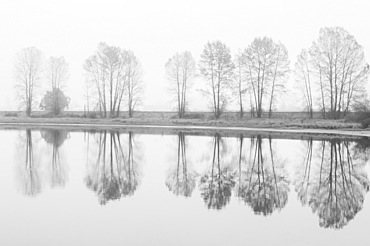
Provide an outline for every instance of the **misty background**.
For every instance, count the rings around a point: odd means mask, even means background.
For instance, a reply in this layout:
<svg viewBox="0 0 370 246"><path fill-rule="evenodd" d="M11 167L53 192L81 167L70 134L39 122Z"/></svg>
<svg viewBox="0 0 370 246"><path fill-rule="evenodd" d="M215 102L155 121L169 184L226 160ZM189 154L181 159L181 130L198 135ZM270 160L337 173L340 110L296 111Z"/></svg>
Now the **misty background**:
<svg viewBox="0 0 370 246"><path fill-rule="evenodd" d="M197 62L206 42L218 40L225 43L231 50L232 55L244 49L257 37L267 36L284 44L288 50L291 71L300 51L311 46L312 42L318 38L320 28L336 26L341 26L351 34L363 48L368 62L370 55L370 3L361 0L351 1L229 1L225 2L217 1L116 1L112 0L104 1L45 1L41 0L27 1L18 1L2 0L0 4L0 110L18 110L14 85L14 55L23 48L34 46L43 52L45 59L51 56L64 56L69 65L70 76L64 93L72 99L68 110L83 110L85 102L84 93L85 75L81 64L96 51L98 43L102 42L133 51L142 64L143 70L144 97L142 106L137 110L173 111L168 90L168 82L165 75L165 63L175 52L190 51ZM277 111L302 111L303 107L298 101L293 88L294 78L292 72L287 85L288 93L278 99ZM204 83L201 77L195 80L193 91L189 96L189 111L208 111L207 102L196 90L202 87ZM228 110L238 110L235 102ZM370 91L369 80L366 87Z"/></svg>

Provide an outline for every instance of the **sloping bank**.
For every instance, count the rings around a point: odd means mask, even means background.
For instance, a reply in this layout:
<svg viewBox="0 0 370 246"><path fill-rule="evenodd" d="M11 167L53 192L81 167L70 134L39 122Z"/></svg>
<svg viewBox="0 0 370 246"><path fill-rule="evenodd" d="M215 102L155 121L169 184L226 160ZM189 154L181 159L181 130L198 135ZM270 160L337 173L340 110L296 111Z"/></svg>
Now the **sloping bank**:
<svg viewBox="0 0 370 246"><path fill-rule="evenodd" d="M301 139L312 138L316 139L339 138L370 138L370 131L364 130L336 129L300 129L278 128L264 128L242 127L216 126L191 126L187 125L183 126L177 125L137 125L93 123L94 124L84 123L51 123L47 122L43 123L19 122L0 122L0 129L10 130L11 129L45 129L56 128L71 131L100 131L109 130L123 132L133 132L143 134L176 134L179 132L184 132L190 135L213 135L217 133L222 135L231 137L240 136L262 135L263 137L286 138Z"/></svg>

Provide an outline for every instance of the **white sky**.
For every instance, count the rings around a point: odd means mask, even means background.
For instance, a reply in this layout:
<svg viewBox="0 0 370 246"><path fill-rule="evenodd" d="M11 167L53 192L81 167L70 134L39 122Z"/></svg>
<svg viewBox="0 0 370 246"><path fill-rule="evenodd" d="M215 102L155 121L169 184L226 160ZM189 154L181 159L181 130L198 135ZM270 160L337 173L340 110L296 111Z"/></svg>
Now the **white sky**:
<svg viewBox="0 0 370 246"><path fill-rule="evenodd" d="M186 50L191 51L195 59L199 60L200 55L207 41L221 40L229 46L233 54L249 45L256 36L267 36L280 41L287 47L293 69L296 57L302 48L308 48L317 37L321 27L332 26L343 26L364 48L367 59L370 63L370 2L365 0L331 1L291 1L287 0L273 1L215 1L188 0L184 1L121 1L106 0L102 1L78 1L74 0L52 1L34 0L30 1L0 0L0 110L16 109L13 70L13 62L15 53L25 47L34 46L43 51L46 58L50 56L64 56L70 65L70 78L66 94L71 97L71 109L83 110L83 92L84 78L82 64L96 49L99 42L105 42L110 45L115 45L125 49L132 49L143 65L146 92L142 110L171 110L169 94L167 94L164 64L174 53ZM206 110L206 104L198 93L193 94L193 103L189 105L191 110ZM289 101L297 105L290 95L280 105L280 109L294 108ZM200 79L195 83L203 83Z"/></svg>

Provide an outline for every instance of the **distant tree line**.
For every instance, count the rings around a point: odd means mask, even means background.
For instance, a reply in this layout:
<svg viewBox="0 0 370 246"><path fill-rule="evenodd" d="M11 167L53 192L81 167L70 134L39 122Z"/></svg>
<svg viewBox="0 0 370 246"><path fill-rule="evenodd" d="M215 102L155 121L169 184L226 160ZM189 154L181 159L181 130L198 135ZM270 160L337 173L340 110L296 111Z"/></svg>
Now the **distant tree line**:
<svg viewBox="0 0 370 246"><path fill-rule="evenodd" d="M244 49L232 56L229 47L220 41L207 42L197 63L190 51L186 51L174 54L165 64L165 70L169 92L173 98L174 106L180 119L184 117L190 103L189 96L192 92L195 78L201 77L204 86L199 90L208 101L208 105L215 118L219 118L232 102L237 103L240 117L249 111L252 117L261 118L264 112L268 112L268 117L271 117L281 95L288 92L287 83L292 71L294 76L294 90L289 91L298 95L309 118L313 118L313 110L319 110L324 118L340 119L344 117L352 110L367 101L365 85L368 80L370 68L365 59L363 47L357 43L356 39L341 27L327 27L321 29L317 40L307 49L303 49L298 56L293 71L290 70L290 63L287 49L283 44L268 37L257 37ZM85 86L86 110L99 111L101 117L118 117L121 109L126 107L131 118L143 99L143 70L139 60L132 51L99 42L97 50L83 64L86 81ZM31 111L37 106L38 98L42 89L47 89L38 107L58 115L68 106L70 99L64 93L66 82L69 77L68 64L63 57L51 57L44 63L42 52L34 47L28 47L17 53L15 61L15 85L21 108L25 109L27 117L31 115Z"/></svg>
<svg viewBox="0 0 370 246"><path fill-rule="evenodd" d="M179 118L184 117L187 104L187 96L190 90L191 81L197 74L201 76L205 84L201 92L204 97L208 99L210 109L213 113L215 118L219 118L231 102L235 101L239 106L239 114L242 118L247 107L252 117L262 118L262 112L267 112L270 118L281 94L287 91L287 82L291 73L287 49L283 44L268 37L257 37L246 48L232 57L230 50L226 45L220 41L209 42L205 45L196 69L195 62L189 51L180 54L176 54L168 60L165 67L171 90L176 97L177 107ZM309 50L303 49L299 55L293 71L295 80L294 89L291 93L298 94L310 118L312 118L314 109L320 110L324 118L338 119L346 116L357 102L365 102L367 97L365 87L370 68L365 59L363 48L357 42L354 37L341 27L321 28L318 40L313 42ZM186 68L181 59L185 53L190 57L192 66ZM185 94L183 88L187 88Z"/></svg>

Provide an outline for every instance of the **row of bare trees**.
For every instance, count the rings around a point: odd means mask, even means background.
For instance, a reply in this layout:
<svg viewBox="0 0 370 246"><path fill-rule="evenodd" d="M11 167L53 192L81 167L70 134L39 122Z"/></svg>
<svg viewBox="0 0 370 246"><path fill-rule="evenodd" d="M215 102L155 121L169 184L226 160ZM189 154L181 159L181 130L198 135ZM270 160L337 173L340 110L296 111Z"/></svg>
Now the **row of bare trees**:
<svg viewBox="0 0 370 246"><path fill-rule="evenodd" d="M262 117L263 107L268 107L270 118L278 93L284 91L289 69L289 63L287 50L283 44L274 42L271 38L264 37L262 38L256 38L243 52L239 52L233 59L229 48L222 41L208 42L205 46L198 64L199 72L202 76L205 82L205 86L201 91L202 95L209 99L209 107L214 114L215 118L219 118L226 109L229 103L234 100L238 102L240 110L240 116L243 117L244 111L244 103L249 97L250 109L253 117ZM196 70L195 61L190 53L188 51L175 55L166 62L166 73L170 82L170 88L176 96L178 113L180 118L184 116L187 103L186 95L190 88L192 79L196 76ZM267 98L267 104L263 101Z"/></svg>
<svg viewBox="0 0 370 246"><path fill-rule="evenodd" d="M105 43L100 43L96 52L86 60L83 65L86 77L86 94L88 108L90 104L90 100L93 100L95 105L99 110L102 117L117 117L122 107L123 102L126 101L126 105L128 109L129 117L132 117L136 106L141 102L143 90L142 75L142 68L140 62L131 50L125 50L115 46L110 46Z"/></svg>
<svg viewBox="0 0 370 246"><path fill-rule="evenodd" d="M44 89L48 90L40 105L41 110L45 108L57 115L66 107L68 106L69 100L68 98L66 103L59 103L68 97L64 96L63 90L66 88L66 83L69 77L69 66L64 57L55 57L51 56L45 63L43 53L35 47L29 47L23 49L16 54L15 59L15 86L19 102L20 109L25 107L26 115L30 116L33 109L37 107L38 98L42 93Z"/></svg>
<svg viewBox="0 0 370 246"><path fill-rule="evenodd" d="M208 99L210 109L214 114L215 118L219 118L231 102L237 102L241 118L248 107L252 117L261 117L266 110L270 118L280 94L287 91L287 83L290 73L288 51L284 45L268 37L257 37L245 49L240 51L233 57L228 46L220 41L208 42L204 47L197 65L195 60L189 51L174 54L164 66L169 83L169 90L174 99L179 117L183 118L189 104L189 95L195 78L200 75L205 83L200 91L204 97ZM320 109L324 118L342 118L351 111L355 103L363 100L367 97L365 87L370 71L370 66L366 62L363 48L350 33L341 27L327 27L321 29L317 40L313 42L309 49L303 49L297 58L294 69L295 81L294 87L301 97L310 118L313 118L313 110ZM102 117L117 117L123 106L127 106L129 117L132 117L137 106L143 98L142 66L132 51L100 43L95 53L85 60L83 66L86 77L86 102L88 111L91 103L100 112ZM42 80L46 79L50 92L39 107L52 110L57 116L63 107L68 106L69 100L60 100L65 96L62 92L69 77L68 64L63 57L50 57L44 67L42 52L33 46L21 50L17 55L15 61L15 74L17 91L21 106L25 108L28 117L36 104Z"/></svg>
<svg viewBox="0 0 370 246"><path fill-rule="evenodd" d="M287 83L290 73L290 63L286 47L281 43L267 37L254 39L247 48L237 53L233 58L227 45L219 41L208 42L205 46L198 63L198 72L195 64L195 60L189 52L178 53L169 59L165 66L171 90L175 96L178 113L180 118L184 117L187 104L187 96L191 88L192 80L199 74L205 82L205 87L201 89L202 95L208 99L210 109L214 114L215 118L219 118L230 102L235 101L239 106L239 113L242 118L248 103L251 116L260 118L265 110L270 118L277 102L278 96L287 91ZM309 50L303 49L299 55L294 69L295 79L295 88L304 102L305 108L309 112L309 117L313 118L313 112L316 108L322 111L324 118L330 117L336 119L343 117L351 110L354 103L366 99L365 86L369 74L370 68L365 60L363 48L357 42L354 37L341 27L321 28L318 40L313 43Z"/></svg>

